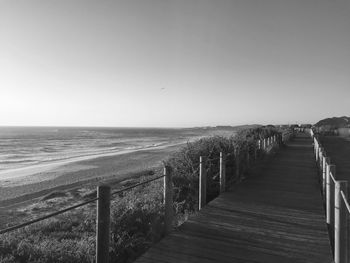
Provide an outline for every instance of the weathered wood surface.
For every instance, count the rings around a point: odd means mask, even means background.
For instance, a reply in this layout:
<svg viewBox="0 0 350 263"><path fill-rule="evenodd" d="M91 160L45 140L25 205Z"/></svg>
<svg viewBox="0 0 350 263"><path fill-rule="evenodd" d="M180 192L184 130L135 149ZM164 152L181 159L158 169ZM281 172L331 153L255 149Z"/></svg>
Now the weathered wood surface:
<svg viewBox="0 0 350 263"><path fill-rule="evenodd" d="M324 212L310 138L299 136L284 149L283 149L258 171L254 172L248 178L205 206L198 215L192 217L178 229L163 239L135 262L204 262L276 262L280 263L297 262L332 262L331 250L328 236Z"/></svg>

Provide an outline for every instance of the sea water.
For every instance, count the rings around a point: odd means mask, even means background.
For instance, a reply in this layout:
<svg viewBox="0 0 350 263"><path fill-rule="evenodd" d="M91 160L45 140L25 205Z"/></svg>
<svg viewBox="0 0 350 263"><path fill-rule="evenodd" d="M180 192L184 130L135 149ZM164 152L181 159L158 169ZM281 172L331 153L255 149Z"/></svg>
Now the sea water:
<svg viewBox="0 0 350 263"><path fill-rule="evenodd" d="M188 129L172 129L150 128L104 128L72 127L0 127L0 181L1 179L1 173L14 169L22 168L54 162L63 161L79 157L100 155L99 154L117 153L124 150L128 150L150 148L163 145L184 142L199 135L196 131Z"/></svg>

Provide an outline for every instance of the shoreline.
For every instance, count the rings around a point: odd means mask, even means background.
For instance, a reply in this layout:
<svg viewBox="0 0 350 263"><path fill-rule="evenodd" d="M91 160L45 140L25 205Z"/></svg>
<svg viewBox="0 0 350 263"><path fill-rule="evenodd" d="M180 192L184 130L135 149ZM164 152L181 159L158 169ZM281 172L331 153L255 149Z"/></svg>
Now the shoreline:
<svg viewBox="0 0 350 263"><path fill-rule="evenodd" d="M92 186L104 182L115 184L127 179L131 179L141 172L157 168L161 166L162 161L168 157L172 153L179 149L185 142L169 144L156 147L152 147L124 152L123 153L98 156L77 161L71 161L48 170L42 170L41 172L25 176L14 178L4 186L4 181L0 187L0 207L3 208L19 204L36 199L44 195L57 190L63 191L88 185ZM27 181L23 185L23 180Z"/></svg>
<svg viewBox="0 0 350 263"><path fill-rule="evenodd" d="M144 148L134 149L129 149L112 152L86 155L67 159L34 165L32 165L25 167L17 168L0 172L0 187L9 187L8 185L20 179L24 184L22 180L29 176L30 176L47 172L68 164L91 160L104 157L115 156L137 152L141 151L154 150L160 150L166 148L184 144L185 142L178 142L176 143L166 144L154 146L149 146Z"/></svg>

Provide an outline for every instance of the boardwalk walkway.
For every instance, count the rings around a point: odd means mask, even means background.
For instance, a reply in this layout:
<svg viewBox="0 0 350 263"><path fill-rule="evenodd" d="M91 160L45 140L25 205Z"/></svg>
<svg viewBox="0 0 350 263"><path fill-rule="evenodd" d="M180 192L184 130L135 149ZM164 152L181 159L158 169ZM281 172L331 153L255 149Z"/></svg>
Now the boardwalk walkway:
<svg viewBox="0 0 350 263"><path fill-rule="evenodd" d="M317 179L317 171L314 161L311 140L303 135L299 136L285 148L280 150L263 168L253 174L247 179L210 203L197 215L193 217L158 243L136 261L137 263L162 262L209 262L271 262L284 263L307 262L328 263L333 262L326 225L322 200Z"/></svg>

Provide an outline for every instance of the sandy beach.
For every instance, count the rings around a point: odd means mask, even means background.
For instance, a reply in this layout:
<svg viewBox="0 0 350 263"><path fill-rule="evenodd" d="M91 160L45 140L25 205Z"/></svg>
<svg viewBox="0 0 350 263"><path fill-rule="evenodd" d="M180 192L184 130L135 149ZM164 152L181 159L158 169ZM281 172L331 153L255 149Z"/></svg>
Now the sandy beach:
<svg viewBox="0 0 350 263"><path fill-rule="evenodd" d="M172 153L181 147L184 143L180 143L164 145L136 150L128 150L95 156L92 155L60 162L53 163L19 169L7 172L7 178L0 181L0 207L16 204L36 198L57 190L62 190L79 187L85 184L97 184L106 180L121 181L131 177L139 172L156 168L161 166L163 160L167 158Z"/></svg>

